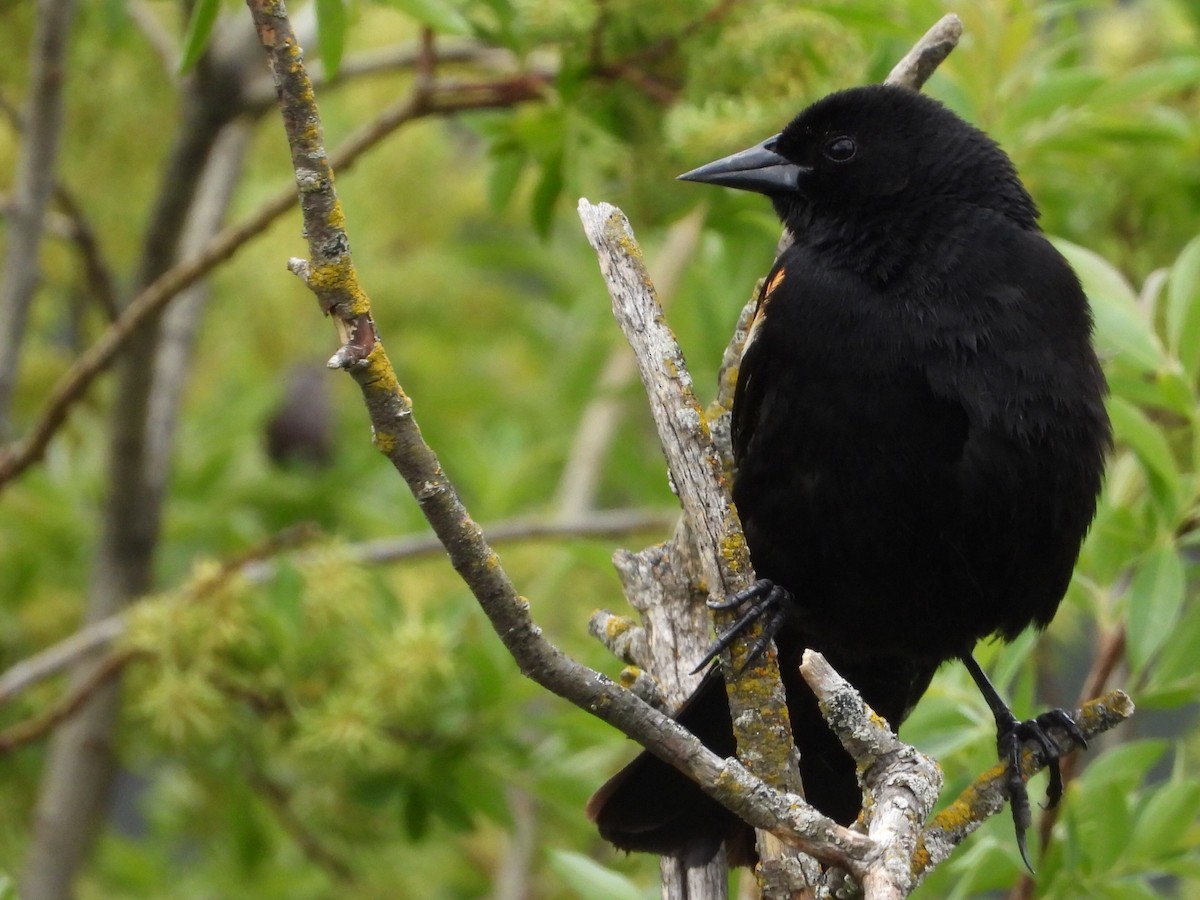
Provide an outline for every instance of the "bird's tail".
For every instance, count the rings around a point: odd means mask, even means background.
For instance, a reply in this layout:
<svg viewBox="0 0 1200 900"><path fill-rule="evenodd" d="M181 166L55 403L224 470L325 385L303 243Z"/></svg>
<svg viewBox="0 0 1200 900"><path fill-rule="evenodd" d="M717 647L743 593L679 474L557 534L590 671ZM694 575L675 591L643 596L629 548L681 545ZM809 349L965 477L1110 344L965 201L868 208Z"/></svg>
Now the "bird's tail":
<svg viewBox="0 0 1200 900"><path fill-rule="evenodd" d="M602 837L620 849L679 857L689 868L706 864L727 840L732 858L741 855L742 847L749 840L746 852L753 853L752 832L728 810L700 790L688 777L648 752L643 752L596 791L586 806L588 816L597 826ZM712 751L724 757L734 754L734 741L724 682L719 673L711 670L677 714L677 721L700 739ZM736 858L730 862L747 862Z"/></svg>
<svg viewBox="0 0 1200 900"><path fill-rule="evenodd" d="M724 841L730 865L751 865L757 860L752 829L710 797L685 775L646 751L609 780L588 800L587 815L597 824L600 835L620 849L680 857L688 867L708 863ZM801 753L800 772L807 801L841 824L851 824L861 811L861 796L854 764L822 717L814 695L799 674L799 659L788 658L780 663L794 737ZM849 674L879 714L898 724L927 686L936 665L914 667L897 663L886 665L845 665L838 670ZM722 757L734 756L735 744L723 677L714 667L677 714L676 720L700 739L705 746Z"/></svg>

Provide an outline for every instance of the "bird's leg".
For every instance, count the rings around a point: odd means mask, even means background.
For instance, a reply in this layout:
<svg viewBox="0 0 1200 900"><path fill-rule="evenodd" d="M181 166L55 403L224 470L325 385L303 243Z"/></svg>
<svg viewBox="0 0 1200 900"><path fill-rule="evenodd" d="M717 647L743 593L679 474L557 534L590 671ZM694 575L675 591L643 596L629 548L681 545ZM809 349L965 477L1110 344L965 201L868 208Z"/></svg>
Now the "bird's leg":
<svg viewBox="0 0 1200 900"><path fill-rule="evenodd" d="M758 618L764 621L763 632L751 648L742 666L742 670L749 666L763 651L788 616L790 607L795 606L791 593L768 579L759 579L753 585L720 601L712 601L708 603L710 609L719 610L732 609L747 604L747 608L733 624L717 635L714 642L692 673L698 672L729 646Z"/></svg>
<svg viewBox="0 0 1200 900"><path fill-rule="evenodd" d="M1053 709L1023 723L1017 719L971 654L967 653L960 657L982 694L995 718L997 729L997 746L1000 758L1006 762L1005 784L1008 790L1019 850L1026 866L1033 871L1027 852L1026 833L1032 819L1028 794L1021 770L1021 753L1024 742L1033 740L1050 772L1046 808L1054 808L1063 794L1063 783L1059 760L1062 754L1046 732L1047 728L1056 725L1064 729L1070 738L1086 750L1086 740L1069 713L1061 709Z"/></svg>

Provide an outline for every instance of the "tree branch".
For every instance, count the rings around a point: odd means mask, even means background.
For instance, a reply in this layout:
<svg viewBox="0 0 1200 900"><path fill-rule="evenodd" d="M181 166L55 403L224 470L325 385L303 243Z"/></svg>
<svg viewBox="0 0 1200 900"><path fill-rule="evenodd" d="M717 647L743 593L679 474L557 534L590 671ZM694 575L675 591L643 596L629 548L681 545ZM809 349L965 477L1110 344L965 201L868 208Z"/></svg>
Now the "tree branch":
<svg viewBox="0 0 1200 900"><path fill-rule="evenodd" d="M961 20L957 15L951 13L944 16L933 26L893 68L885 80L886 84L901 86L918 91L938 67L955 48L962 35L963 27Z"/></svg>
<svg viewBox="0 0 1200 900"><path fill-rule="evenodd" d="M55 727L75 714L94 693L122 670L126 664L136 657L136 652L126 650L111 654L103 659L83 677L70 687L66 694L48 709L29 719L19 722L0 733L0 756L49 734Z"/></svg>
<svg viewBox="0 0 1200 900"><path fill-rule="evenodd" d="M134 333L177 296L234 255L293 206L296 189L291 185L281 188L247 219L221 230L194 255L173 266L135 296L115 322L70 367L53 386L37 421L22 438L0 448L0 492L6 484L43 457L51 440L65 422L73 406L83 397L96 378L108 369ZM539 80L523 76L491 82L440 87L418 106L410 97L386 109L376 120L351 135L335 152L329 162L343 171L351 167L360 156L392 132L411 121L428 116L513 105L540 97L544 86Z"/></svg>
<svg viewBox="0 0 1200 900"><path fill-rule="evenodd" d="M865 839L823 817L796 796L774 791L734 760L720 760L684 729L602 675L571 660L544 638L529 615L529 602L520 597L476 523L472 521L433 452L424 441L414 419L412 404L401 388L371 319L369 299L357 280L331 173L321 145L320 118L282 3L247 0L261 39L270 56L297 177L311 260L293 260L289 267L303 278L333 319L343 343L329 364L347 370L359 386L375 432L375 443L406 481L431 526L446 548L452 564L476 597L496 631L526 676L622 730L661 756L672 761L750 823L772 829L797 827L795 842L822 858L857 868L854 858L867 850ZM720 565L731 584L746 552L727 546Z"/></svg>
<svg viewBox="0 0 1200 900"><path fill-rule="evenodd" d="M599 256L600 266L612 298L614 315L633 350L668 464L673 485L681 501L703 583L708 586L708 599L720 600L753 584L754 578L750 557L724 476L724 466L708 432L707 422L696 398L683 356L667 325L628 221L614 206L579 201L579 214L589 241ZM726 684L740 759L770 785L799 793L799 777L795 762L795 744L773 647L744 671L750 648L763 633L758 622L735 645L724 661L726 671L743 673ZM735 610L725 610L716 617L719 631L737 619Z"/></svg>
<svg viewBox="0 0 1200 900"><path fill-rule="evenodd" d="M18 373L18 365L28 311L39 281L39 249L43 234L43 219L53 188L61 127L66 58L75 0L40 0L36 5L36 21L33 45L30 51L30 86L14 181L13 207L10 212L3 271L0 275L0 436L8 433L8 412Z"/></svg>

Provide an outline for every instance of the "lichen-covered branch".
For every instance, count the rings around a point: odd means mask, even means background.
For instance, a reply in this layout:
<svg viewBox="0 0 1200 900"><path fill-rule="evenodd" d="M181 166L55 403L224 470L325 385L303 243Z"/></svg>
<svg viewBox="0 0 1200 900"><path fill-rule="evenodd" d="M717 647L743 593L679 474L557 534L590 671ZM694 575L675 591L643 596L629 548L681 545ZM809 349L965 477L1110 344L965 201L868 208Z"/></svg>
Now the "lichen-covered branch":
<svg viewBox="0 0 1200 900"><path fill-rule="evenodd" d="M590 243L597 252L619 326L632 346L675 489L680 498L702 580L711 599L720 600L753 584L754 576L745 539L729 494L723 463L709 435L707 421L695 395L683 355L663 317L663 313L627 219L613 206L579 201L579 213ZM773 650L763 654L727 687L740 757L752 771L777 788L799 792L799 780L794 758L796 748ZM743 671L749 649L762 633L758 623L732 648L726 671ZM718 616L718 626L729 626L738 616L729 609Z"/></svg>

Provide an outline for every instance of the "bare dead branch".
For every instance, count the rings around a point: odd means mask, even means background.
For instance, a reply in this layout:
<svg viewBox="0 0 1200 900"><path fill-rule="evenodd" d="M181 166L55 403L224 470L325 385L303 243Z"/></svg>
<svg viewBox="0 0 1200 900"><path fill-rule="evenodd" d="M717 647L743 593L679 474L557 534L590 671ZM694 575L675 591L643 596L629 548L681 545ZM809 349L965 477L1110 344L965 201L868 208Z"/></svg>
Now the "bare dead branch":
<svg viewBox="0 0 1200 900"><path fill-rule="evenodd" d="M702 578L712 599L721 599L749 586L754 580L749 554L724 476L725 467L709 435L706 420L693 391L683 356L666 322L627 219L613 206L579 201L579 213L590 243L596 249L618 322L634 352L674 485L681 501ZM773 786L799 793L799 777L795 762L795 745L773 647L727 686L739 755L749 768ZM743 671L749 648L762 634L758 624L733 649L726 671ZM769 866L780 850L764 838L760 843L760 856ZM718 616L718 628L729 626L737 615L729 609Z"/></svg>
<svg viewBox="0 0 1200 900"><path fill-rule="evenodd" d="M963 27L961 19L952 13L942 17L893 68L884 83L919 90L938 67L956 46L962 35Z"/></svg>
<svg viewBox="0 0 1200 900"><path fill-rule="evenodd" d="M603 464L625 407L622 391L633 382L637 370L628 346L622 343L613 347L596 381L595 394L582 413L559 480L555 504L562 515L583 514L592 507ZM693 256L702 231L706 215L704 207L699 207L670 226L660 252L649 267L665 307L669 307L687 263Z"/></svg>

